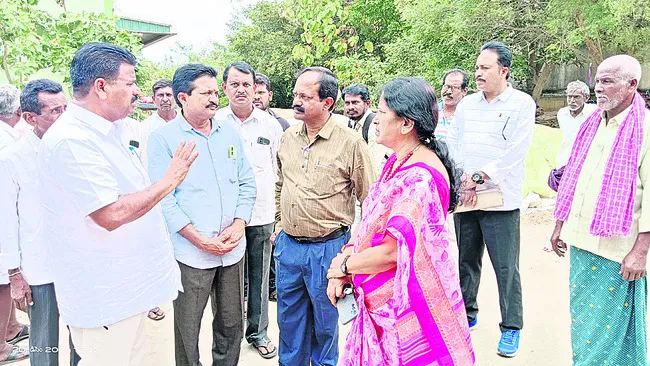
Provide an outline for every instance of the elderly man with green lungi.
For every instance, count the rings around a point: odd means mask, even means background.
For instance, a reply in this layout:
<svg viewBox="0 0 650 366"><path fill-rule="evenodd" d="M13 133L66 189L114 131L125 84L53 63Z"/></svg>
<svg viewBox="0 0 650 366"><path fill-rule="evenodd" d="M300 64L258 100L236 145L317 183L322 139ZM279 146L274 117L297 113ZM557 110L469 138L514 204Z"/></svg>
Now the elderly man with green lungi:
<svg viewBox="0 0 650 366"><path fill-rule="evenodd" d="M555 211L556 225L551 240L553 250L562 257L570 244L570 307L572 322L572 344L574 365L647 365L647 333L646 329L647 295L646 264L650 240L650 116L645 100L637 91L641 75L641 67L638 61L630 56L620 55L608 58L598 66L595 90L598 108L581 126L560 184Z"/></svg>

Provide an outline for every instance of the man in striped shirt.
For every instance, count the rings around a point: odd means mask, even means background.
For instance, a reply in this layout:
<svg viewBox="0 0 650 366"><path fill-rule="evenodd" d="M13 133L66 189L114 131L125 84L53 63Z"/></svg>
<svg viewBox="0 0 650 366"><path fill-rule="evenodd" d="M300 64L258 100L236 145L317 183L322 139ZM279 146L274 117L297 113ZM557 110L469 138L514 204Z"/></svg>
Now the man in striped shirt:
<svg viewBox="0 0 650 366"><path fill-rule="evenodd" d="M300 123L291 127L282 135L278 156L278 179L276 183L276 227L271 239L275 244L277 283L278 324L280 329L279 365L336 365L338 361L338 312L326 296L327 272L333 259L350 239L349 229L354 220L355 200L363 202L370 186L376 179L367 145L360 135L345 125L339 125L332 116L338 93L338 81L331 71L322 67L308 67L299 73L294 89L293 104L294 116Z"/></svg>
<svg viewBox="0 0 650 366"><path fill-rule="evenodd" d="M460 69L453 69L446 72L442 78L441 97L441 101L439 104L439 112L438 123L434 133L437 139L442 141L446 141L455 115L456 109L461 100L468 94L469 74Z"/></svg>
<svg viewBox="0 0 650 366"><path fill-rule="evenodd" d="M520 225L519 221L525 170L525 158L529 149L534 127L536 104L530 96L513 88L507 81L513 54L507 46L499 42L487 42L482 48L476 62L475 75L479 92L465 97L457 107L454 121L449 138L450 149L455 160L464 172L461 194L462 205L474 206L477 200L476 190L478 186L488 183L498 186L503 195L503 206L487 209L456 213L454 217L459 253L460 280L470 328L476 328L478 309L476 300L479 286L483 253L486 246L495 271L498 285L502 320L500 324L502 335L498 347L498 354L508 358L516 355L519 345L519 333L523 325L520 274L519 269Z"/></svg>

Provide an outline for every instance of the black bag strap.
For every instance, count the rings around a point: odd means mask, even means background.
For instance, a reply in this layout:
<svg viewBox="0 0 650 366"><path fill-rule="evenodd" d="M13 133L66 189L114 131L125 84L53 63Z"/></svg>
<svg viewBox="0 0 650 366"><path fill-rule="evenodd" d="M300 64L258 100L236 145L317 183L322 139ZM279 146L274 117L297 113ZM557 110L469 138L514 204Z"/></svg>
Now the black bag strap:
<svg viewBox="0 0 650 366"><path fill-rule="evenodd" d="M366 142L367 144L368 140L368 134L370 125L376 115L376 113L370 113L366 118L363 125L362 130L362 134L363 138Z"/></svg>

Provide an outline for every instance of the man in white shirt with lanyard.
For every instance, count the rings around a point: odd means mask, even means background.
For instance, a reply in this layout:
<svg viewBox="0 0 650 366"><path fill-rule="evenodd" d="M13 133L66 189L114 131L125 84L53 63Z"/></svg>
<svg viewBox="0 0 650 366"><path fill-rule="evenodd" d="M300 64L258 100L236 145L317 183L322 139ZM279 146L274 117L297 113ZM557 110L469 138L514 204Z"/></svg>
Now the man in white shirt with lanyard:
<svg viewBox="0 0 650 366"><path fill-rule="evenodd" d="M262 358L274 358L277 354L277 349L267 335L268 321L268 306L269 298L268 287L271 253L270 237L274 230L275 216L275 186L277 167L277 154L283 130L281 126L273 116L260 109L254 107L253 102L255 91L255 73L251 66L244 62L234 62L224 69L222 88L231 103L217 112L214 119L227 121L236 126L240 133L246 157L253 168L256 182L257 193L250 223L246 227L246 269L248 288L247 326L245 332L246 339L258 352Z"/></svg>
<svg viewBox="0 0 650 366"><path fill-rule="evenodd" d="M0 153L0 201L5 202L0 207L0 221L8 225L8 230L0 239L0 248L7 262L14 300L19 304L20 308L28 312L31 325L29 343L31 363L37 365L58 365L59 353L46 351L59 348L59 315L52 277L49 267L49 252L47 242L47 235L43 230L43 226L38 189L37 154L43 135L65 110L67 102L61 85L51 80L41 79L30 81L25 87L20 96L24 120L34 128L25 137ZM70 357L72 366L77 363L73 347Z"/></svg>
<svg viewBox="0 0 650 366"><path fill-rule="evenodd" d="M480 54L477 58L475 76L479 92L465 97L458 105L449 138L450 152L465 174L462 179L461 198L463 206L474 206L476 202L476 188L487 181L498 186L503 195L503 206L454 214L455 227L459 252L459 268L461 284L470 330L478 325L478 309L477 298L484 250L486 246L497 278L502 320L500 326L502 334L497 350L498 354L505 357L515 357L519 347L520 331L523 326L523 315L519 266L520 234L520 212L525 171L525 158L529 149L534 129L536 104L530 96L513 88L508 82L509 70L512 60L512 51L501 42L488 42L482 46Z"/></svg>
<svg viewBox="0 0 650 366"><path fill-rule="evenodd" d="M71 63L71 77L74 99L68 105L66 110L43 138L38 155L39 189L43 210L43 220L50 244L52 271L61 318L70 328L75 349L81 357L81 365L142 365L145 351L144 322L148 310L161 303L168 303L177 297L181 286L179 270L159 203L183 181L196 156L193 143L181 143L161 180L152 185L136 154L124 148L118 130L114 123L128 116L140 92L137 86L134 68L137 59L126 49L106 43L92 42L78 49Z"/></svg>

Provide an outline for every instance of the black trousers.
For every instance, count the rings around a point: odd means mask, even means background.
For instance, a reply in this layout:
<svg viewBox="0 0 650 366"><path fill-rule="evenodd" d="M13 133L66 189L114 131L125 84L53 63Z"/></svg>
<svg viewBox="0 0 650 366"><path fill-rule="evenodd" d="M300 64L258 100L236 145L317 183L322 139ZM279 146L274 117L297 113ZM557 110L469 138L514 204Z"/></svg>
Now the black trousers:
<svg viewBox="0 0 650 366"><path fill-rule="evenodd" d="M268 340L267 331L269 322L268 317L268 311L269 293L268 286L271 252L271 244L269 240L274 228L274 223L264 225L247 227L245 232L247 244L246 253L246 264L245 279L248 285L248 293L247 323L245 334L246 339L250 343Z"/></svg>
<svg viewBox="0 0 650 366"><path fill-rule="evenodd" d="M520 238L520 210L511 211L473 211L454 214L454 220L459 251L459 268L461 287L469 322L476 318L479 310L477 300L481 274L483 253L486 247L496 275L498 288L502 321L500 327L502 331L509 329L521 329L523 325L522 295L519 268Z"/></svg>

